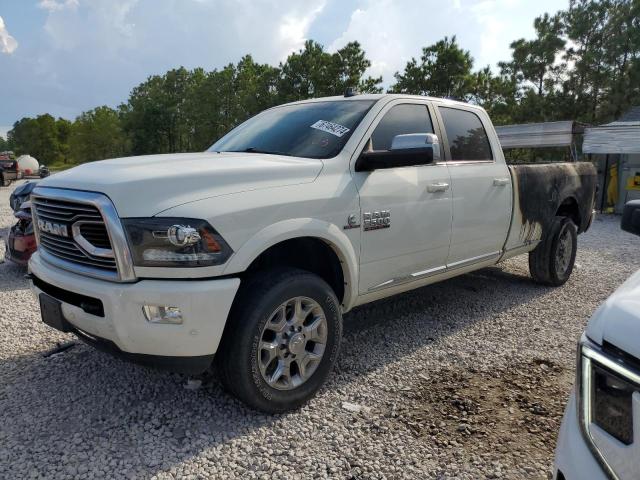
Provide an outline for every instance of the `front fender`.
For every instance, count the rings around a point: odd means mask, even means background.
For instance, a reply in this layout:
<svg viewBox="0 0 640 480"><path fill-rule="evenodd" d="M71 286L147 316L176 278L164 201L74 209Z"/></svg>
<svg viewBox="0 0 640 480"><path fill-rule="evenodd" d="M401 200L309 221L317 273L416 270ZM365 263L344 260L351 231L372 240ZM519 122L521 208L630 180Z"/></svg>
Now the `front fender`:
<svg viewBox="0 0 640 480"><path fill-rule="evenodd" d="M335 225L322 220L306 218L284 220L268 226L258 232L241 246L239 250L232 256L223 273L225 275L231 275L245 271L257 257L269 248L284 241L296 238L307 237L317 238L326 242L336 253L341 262L345 284L345 295L343 303L345 312L349 310L355 302L358 289L358 258L351 242L342 230Z"/></svg>

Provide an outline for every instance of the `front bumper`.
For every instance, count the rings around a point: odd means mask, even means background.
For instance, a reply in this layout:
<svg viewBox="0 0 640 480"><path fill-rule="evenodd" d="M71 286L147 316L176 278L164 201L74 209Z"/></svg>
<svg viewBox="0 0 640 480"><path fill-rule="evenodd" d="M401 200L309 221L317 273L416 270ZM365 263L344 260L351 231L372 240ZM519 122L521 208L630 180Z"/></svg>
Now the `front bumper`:
<svg viewBox="0 0 640 480"><path fill-rule="evenodd" d="M181 362L187 365L198 357L208 357L209 364L218 347L234 297L239 287L240 279L230 278L211 280L143 280L133 283L117 283L89 278L63 270L47 264L36 251L29 261L29 272L36 277L32 283L32 289L37 296L44 291L63 303L61 308L65 320L78 336L99 348L120 354L131 360L177 370L184 370L178 367ZM143 313L143 305L168 305L180 308L184 320L181 325L148 323ZM171 368L170 364L174 364L179 368Z"/></svg>
<svg viewBox="0 0 640 480"><path fill-rule="evenodd" d="M572 393L565 411L557 442L554 466L554 479L578 480L582 479L599 480L609 480L589 448L582 433L579 422L579 415L574 391ZM561 478L558 473L563 474Z"/></svg>

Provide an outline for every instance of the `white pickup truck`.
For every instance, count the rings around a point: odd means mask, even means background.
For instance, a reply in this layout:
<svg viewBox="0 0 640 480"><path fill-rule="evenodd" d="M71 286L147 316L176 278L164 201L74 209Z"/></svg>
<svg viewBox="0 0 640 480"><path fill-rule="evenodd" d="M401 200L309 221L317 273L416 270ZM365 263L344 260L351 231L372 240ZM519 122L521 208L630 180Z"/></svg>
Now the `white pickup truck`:
<svg viewBox="0 0 640 480"><path fill-rule="evenodd" d="M554 470L554 480L588 479L593 480L632 480L640 478L640 364L640 271L638 271L613 293L591 318L578 346L576 385L569 399L558 438ZM628 202L625 207L621 225L623 230L640 236L640 200Z"/></svg>
<svg viewBox="0 0 640 480"><path fill-rule="evenodd" d="M300 406L322 386L339 353L343 313L360 305L495 264L507 258L528 253L532 278L548 285L562 285L570 276L575 258L577 234L586 230L592 221L596 174L590 163L507 166L495 131L483 108L448 100L406 95L348 95L292 103L264 111L231 131L204 153L156 155L88 163L43 180L31 195L39 249L28 264L45 323L65 332L73 332L86 342L135 361L188 373L202 372L216 362L224 386L246 403L265 412L280 412Z"/></svg>

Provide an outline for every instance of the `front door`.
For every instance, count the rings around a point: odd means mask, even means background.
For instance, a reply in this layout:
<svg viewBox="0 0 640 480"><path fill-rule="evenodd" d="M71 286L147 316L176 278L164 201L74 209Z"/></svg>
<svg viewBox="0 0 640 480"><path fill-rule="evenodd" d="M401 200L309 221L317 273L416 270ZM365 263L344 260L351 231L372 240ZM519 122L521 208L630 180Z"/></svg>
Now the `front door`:
<svg viewBox="0 0 640 480"><path fill-rule="evenodd" d="M445 161L425 165L382 169L369 172L354 172L354 178L359 192L362 215L362 234L360 262L360 293L364 294L444 270L449 248L452 216L452 204L449 171ZM374 150L390 150L392 139L397 135L415 133L435 133L429 107L426 102L409 102L397 99L386 106L368 131L366 140L371 140L370 148Z"/></svg>

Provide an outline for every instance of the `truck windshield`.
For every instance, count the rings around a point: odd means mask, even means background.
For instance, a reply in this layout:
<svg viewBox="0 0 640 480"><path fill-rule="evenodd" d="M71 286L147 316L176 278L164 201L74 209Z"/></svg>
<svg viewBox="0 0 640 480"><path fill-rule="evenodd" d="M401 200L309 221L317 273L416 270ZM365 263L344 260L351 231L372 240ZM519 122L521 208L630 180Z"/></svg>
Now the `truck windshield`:
<svg viewBox="0 0 640 480"><path fill-rule="evenodd" d="M340 152L353 132L375 101L371 100L350 100L346 101L325 101L281 106L263 112L248 120L224 136L207 150L211 152L235 152L264 153L320 159L334 157Z"/></svg>

